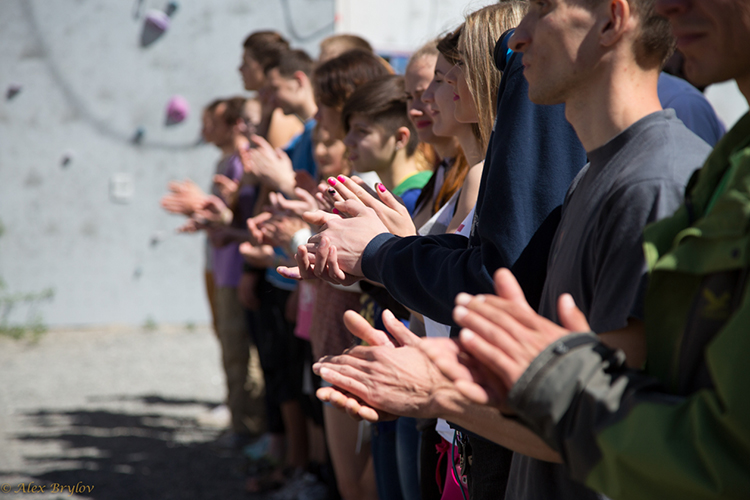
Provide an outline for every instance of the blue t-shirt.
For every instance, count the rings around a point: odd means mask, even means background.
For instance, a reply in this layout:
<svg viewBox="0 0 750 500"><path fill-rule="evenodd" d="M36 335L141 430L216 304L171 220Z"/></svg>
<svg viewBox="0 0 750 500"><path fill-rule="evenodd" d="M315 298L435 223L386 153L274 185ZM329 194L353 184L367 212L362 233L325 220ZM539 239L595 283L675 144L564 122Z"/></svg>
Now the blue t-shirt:
<svg viewBox="0 0 750 500"><path fill-rule="evenodd" d="M700 137L713 148L726 131L711 105L704 95L688 82L680 78L661 72L658 82L658 97L664 109L670 108L674 109L677 116L687 128Z"/></svg>
<svg viewBox="0 0 750 500"><path fill-rule="evenodd" d="M304 125L304 130L290 141L284 149L284 150L291 159L293 170L298 171L303 170L307 172L315 179L317 174L317 166L313 154L313 141L312 134L317 122L313 119L309 119ZM266 270L266 280L274 286L281 289L289 291L296 289L297 281L282 277L273 267ZM286 256L284 250L279 248L275 248L275 254L280 257Z"/></svg>
<svg viewBox="0 0 750 500"><path fill-rule="evenodd" d="M313 154L313 131L317 122L313 119L309 119L304 125L304 130L290 141L284 149L292 161L292 166L295 171L304 170L310 174L316 180L317 166Z"/></svg>

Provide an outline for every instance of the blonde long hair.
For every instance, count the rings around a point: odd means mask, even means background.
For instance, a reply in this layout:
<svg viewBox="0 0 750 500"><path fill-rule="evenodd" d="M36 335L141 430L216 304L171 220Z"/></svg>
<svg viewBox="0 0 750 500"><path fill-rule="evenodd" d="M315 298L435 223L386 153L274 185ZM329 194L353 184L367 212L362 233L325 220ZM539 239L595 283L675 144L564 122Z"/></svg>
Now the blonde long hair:
<svg viewBox="0 0 750 500"><path fill-rule="evenodd" d="M509 0L484 7L467 15L462 26L458 42L458 52L464 64L463 73L476 104L479 118L478 122L483 146L487 146L495 118L497 102L497 92L500 82L501 74L496 67L492 56L496 42L504 32L517 26L528 10L528 2L519 0Z"/></svg>

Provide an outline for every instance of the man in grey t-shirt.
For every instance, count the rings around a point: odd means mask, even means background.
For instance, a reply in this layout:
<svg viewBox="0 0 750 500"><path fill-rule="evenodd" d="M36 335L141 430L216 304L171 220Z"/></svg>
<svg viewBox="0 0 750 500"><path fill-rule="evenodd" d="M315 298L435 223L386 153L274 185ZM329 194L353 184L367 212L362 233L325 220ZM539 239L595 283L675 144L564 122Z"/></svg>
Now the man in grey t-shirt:
<svg viewBox="0 0 750 500"><path fill-rule="evenodd" d="M670 54L671 38L666 21L654 16L652 1L615 0L554 0L544 3L534 3L509 42L512 50L521 51L531 100L539 104L566 103L566 115L584 145L590 162L573 181L563 206L562 218L553 241L539 313L556 321L557 297L569 292L596 332L611 332L602 340L626 351L629 362L638 364L645 352L642 324L642 300L647 272L641 246L641 233L646 224L671 214L682 203L682 193L690 176L710 152L710 147L685 127L672 110L662 111L657 94L657 83L662 62ZM598 498L598 494L571 480L563 465L544 462L516 453L513 458L506 499L525 500L574 499Z"/></svg>

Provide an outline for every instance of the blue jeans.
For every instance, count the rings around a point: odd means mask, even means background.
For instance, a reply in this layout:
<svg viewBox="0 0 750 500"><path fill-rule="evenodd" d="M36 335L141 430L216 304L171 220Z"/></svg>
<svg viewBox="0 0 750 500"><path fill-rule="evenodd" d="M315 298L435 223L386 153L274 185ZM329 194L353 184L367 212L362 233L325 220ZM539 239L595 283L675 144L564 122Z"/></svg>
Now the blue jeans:
<svg viewBox="0 0 750 500"><path fill-rule="evenodd" d="M421 433L417 430L415 418L405 417L401 417L397 420L396 431L396 448L398 467L398 471L402 493L405 500L421 500L419 455L421 444Z"/></svg>
<svg viewBox="0 0 750 500"><path fill-rule="evenodd" d="M390 421L386 422L380 422L373 424L372 429L371 452L372 452L376 483L378 495L380 499L396 500L404 500L401 489L397 459L396 446L396 427L397 421Z"/></svg>

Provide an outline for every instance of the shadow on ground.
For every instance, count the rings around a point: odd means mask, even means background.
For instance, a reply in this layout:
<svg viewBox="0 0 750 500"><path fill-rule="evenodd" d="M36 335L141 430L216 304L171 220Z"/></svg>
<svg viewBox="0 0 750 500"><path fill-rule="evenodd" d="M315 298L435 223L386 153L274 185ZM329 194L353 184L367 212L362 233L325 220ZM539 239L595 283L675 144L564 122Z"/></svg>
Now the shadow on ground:
<svg viewBox="0 0 750 500"><path fill-rule="evenodd" d="M142 413L95 410L52 411L42 410L24 414L26 432L11 437L21 450L29 471L0 471L0 476L23 476L39 484L82 485L94 486L91 492L82 492L81 496L104 500L229 499L249 499L244 492L244 461L241 455L217 449L213 443L218 434L218 430L201 428L193 417L175 416L168 411L158 412L147 409ZM111 398L112 402L141 403L156 410L163 405L175 407L193 405L214 406L209 402L186 400L169 400L156 396L145 396L138 398Z"/></svg>

